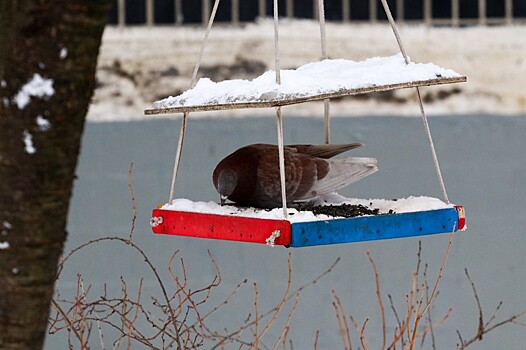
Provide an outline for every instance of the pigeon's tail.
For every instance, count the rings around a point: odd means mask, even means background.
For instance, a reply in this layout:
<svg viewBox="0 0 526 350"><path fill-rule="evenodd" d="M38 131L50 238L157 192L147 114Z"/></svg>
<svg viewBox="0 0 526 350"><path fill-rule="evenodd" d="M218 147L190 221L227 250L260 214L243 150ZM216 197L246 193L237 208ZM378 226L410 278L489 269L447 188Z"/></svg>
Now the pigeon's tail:
<svg viewBox="0 0 526 350"><path fill-rule="evenodd" d="M322 179L318 180L313 186L309 194L315 196L317 196L333 192L362 179L378 171L376 158L354 157L342 159L334 159L328 160L330 167L328 174Z"/></svg>
<svg viewBox="0 0 526 350"><path fill-rule="evenodd" d="M324 158L326 159L331 158L339 154L353 149L358 148L364 145L360 143L351 143L349 144L334 144L312 145L291 145L286 147L295 148L299 154L300 153L307 154L314 157Z"/></svg>

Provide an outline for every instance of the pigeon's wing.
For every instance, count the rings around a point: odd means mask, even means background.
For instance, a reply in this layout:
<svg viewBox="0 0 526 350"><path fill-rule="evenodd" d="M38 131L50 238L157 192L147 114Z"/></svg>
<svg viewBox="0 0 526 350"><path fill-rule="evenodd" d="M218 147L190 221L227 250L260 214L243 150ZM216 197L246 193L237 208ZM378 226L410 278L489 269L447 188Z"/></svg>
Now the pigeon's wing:
<svg viewBox="0 0 526 350"><path fill-rule="evenodd" d="M309 156L304 154L297 153L288 148L285 151L285 176L287 200L291 201L313 196L308 194L312 192L312 187L318 179L327 175L330 167L327 160ZM275 206L281 204L281 185L279 171L279 164L277 152L266 152L259 162L257 179L258 178L254 199L261 206L266 207L271 206L271 202Z"/></svg>
<svg viewBox="0 0 526 350"><path fill-rule="evenodd" d="M257 173L257 179L255 188L252 196L252 200L255 206L267 208L279 206L281 203L281 185L279 167L278 149L275 147L259 154ZM285 173L286 191L287 195L296 192L302 178L302 167L300 155L289 148L285 148Z"/></svg>
<svg viewBox="0 0 526 350"><path fill-rule="evenodd" d="M333 192L368 176L376 172L378 169L376 165L378 161L374 158L370 158L352 157L351 158L328 160L330 168L326 176L314 182L311 187L310 191L306 193L303 197L297 199L306 199Z"/></svg>
<svg viewBox="0 0 526 350"><path fill-rule="evenodd" d="M341 153L363 146L361 143L351 143L349 144L335 144L313 145L300 144L296 145L288 145L287 147L295 149L299 153L321 158L327 159L335 156Z"/></svg>

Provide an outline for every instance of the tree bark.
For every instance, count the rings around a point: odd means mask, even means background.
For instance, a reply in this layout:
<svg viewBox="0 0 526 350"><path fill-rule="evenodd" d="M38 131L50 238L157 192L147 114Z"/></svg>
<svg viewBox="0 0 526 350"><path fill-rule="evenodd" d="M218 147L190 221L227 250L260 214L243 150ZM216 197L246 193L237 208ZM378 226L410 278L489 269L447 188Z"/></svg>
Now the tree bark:
<svg viewBox="0 0 526 350"><path fill-rule="evenodd" d="M43 345L58 262L66 237L66 221L85 118L95 84L95 69L102 34L112 0L0 0L0 349L40 349Z"/></svg>

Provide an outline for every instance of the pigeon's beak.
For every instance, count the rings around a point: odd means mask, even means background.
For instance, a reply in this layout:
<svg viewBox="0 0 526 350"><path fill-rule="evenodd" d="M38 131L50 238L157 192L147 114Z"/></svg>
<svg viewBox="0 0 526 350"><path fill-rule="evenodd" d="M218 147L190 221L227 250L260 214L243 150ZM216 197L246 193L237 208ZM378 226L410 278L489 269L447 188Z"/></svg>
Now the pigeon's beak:
<svg viewBox="0 0 526 350"><path fill-rule="evenodd" d="M225 203L227 198L227 196L221 195L220 198L220 203L222 207Z"/></svg>

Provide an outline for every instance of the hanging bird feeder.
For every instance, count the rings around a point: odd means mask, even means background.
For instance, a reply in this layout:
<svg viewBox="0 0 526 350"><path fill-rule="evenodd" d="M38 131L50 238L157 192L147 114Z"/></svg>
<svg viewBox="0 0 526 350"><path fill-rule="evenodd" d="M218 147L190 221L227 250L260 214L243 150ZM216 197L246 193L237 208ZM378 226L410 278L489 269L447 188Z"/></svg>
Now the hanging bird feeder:
<svg viewBox="0 0 526 350"><path fill-rule="evenodd" d="M219 3L215 0L199 57L193 71L192 88L178 96L157 101L144 114L153 115L172 113L183 113L180 133L168 203L153 210L151 224L154 233L298 247L376 240L453 232L465 229L465 212L463 207L449 202L420 93L419 87L424 86L465 82L467 78L455 72L430 63L413 63L408 58L386 0L381 1L400 49L401 53L390 57L377 57L358 62L347 60L330 60L327 55L325 34L324 1L318 0L322 54L323 61L307 64L293 70L280 70L278 18L278 0L274 1L275 70L267 72L253 80L231 80L215 83L205 78L196 81L200 63ZM365 200L354 204L366 209L362 216L353 217L343 214L320 213L288 208L285 187L285 166L281 106L324 100L325 142L330 144L329 102L331 98L391 90L404 88L415 88L426 135L431 149L436 172L444 199L414 197L396 200ZM245 108L275 108L277 125L279 164L282 199L282 208L268 211L251 208L241 209L231 206L223 206L213 203L192 202L185 199L174 199L175 184L184 140L187 120L190 112L224 110ZM345 200L337 196L335 204L348 205L359 200Z"/></svg>

